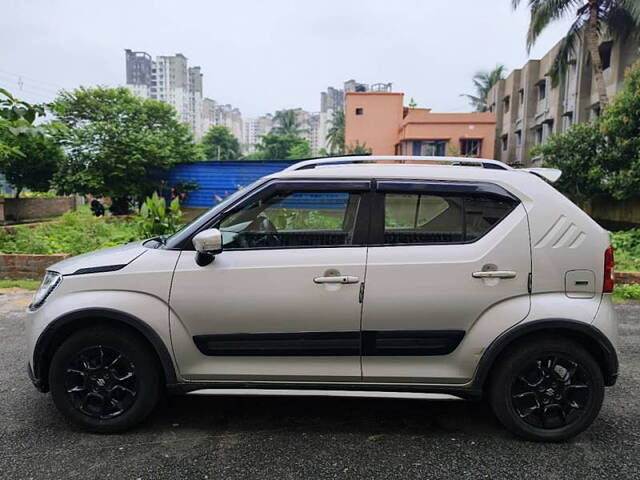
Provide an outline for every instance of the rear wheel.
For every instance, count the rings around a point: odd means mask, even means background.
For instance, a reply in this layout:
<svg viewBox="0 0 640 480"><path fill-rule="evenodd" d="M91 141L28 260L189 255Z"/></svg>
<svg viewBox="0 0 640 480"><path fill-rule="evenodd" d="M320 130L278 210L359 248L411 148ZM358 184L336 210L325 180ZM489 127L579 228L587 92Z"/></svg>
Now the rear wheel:
<svg viewBox="0 0 640 480"><path fill-rule="evenodd" d="M68 338L53 355L49 375L49 379L52 396L57 407L66 417L88 430L105 433L122 431L132 427L146 418L156 405L160 390L160 378L154 353L144 341L131 332L105 327L95 327L79 331Z"/></svg>
<svg viewBox="0 0 640 480"><path fill-rule="evenodd" d="M522 343L502 356L492 376L490 399L493 410L503 425L517 435L533 441L560 441L573 437L588 427L598 415L604 396L604 385L602 373L594 358L581 346L569 340L541 337Z"/></svg>

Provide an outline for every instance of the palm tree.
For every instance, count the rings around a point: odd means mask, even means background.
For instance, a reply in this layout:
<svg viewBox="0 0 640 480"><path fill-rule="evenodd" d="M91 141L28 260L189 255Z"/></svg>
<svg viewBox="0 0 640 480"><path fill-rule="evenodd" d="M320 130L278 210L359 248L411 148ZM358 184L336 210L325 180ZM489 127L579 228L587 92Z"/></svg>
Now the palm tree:
<svg viewBox="0 0 640 480"><path fill-rule="evenodd" d="M276 126L272 129L271 133L278 135L298 136L305 131L300 128L295 110L291 109L286 109L284 110L277 111L273 118L273 120Z"/></svg>
<svg viewBox="0 0 640 480"><path fill-rule="evenodd" d="M326 138L331 153L336 153L340 154L344 152L345 132L345 118L343 110L338 110L333 113L330 121L331 123L327 133Z"/></svg>
<svg viewBox="0 0 640 480"><path fill-rule="evenodd" d="M576 17L567 34L561 42L558 53L552 64L549 74L552 80L553 85L557 85L560 78L564 76L568 67L571 62L575 47L581 33L584 32L584 39L590 58L601 109L609 103L603 73L602 60L599 49L599 45L602 38L609 36L622 41L631 34L636 34L640 26L640 0L528 0L531 17L527 38L527 48L529 52L541 33L549 24L570 14ZM511 0L514 9L518 8L522 0Z"/></svg>
<svg viewBox="0 0 640 480"><path fill-rule="evenodd" d="M466 94L462 94L462 96L466 96L470 101L471 104L477 112L485 112L489 110L488 98L488 94L491 89L496 83L504 78L504 65L498 64L492 71L481 71L476 73L473 78L473 82L476 90L476 95Z"/></svg>

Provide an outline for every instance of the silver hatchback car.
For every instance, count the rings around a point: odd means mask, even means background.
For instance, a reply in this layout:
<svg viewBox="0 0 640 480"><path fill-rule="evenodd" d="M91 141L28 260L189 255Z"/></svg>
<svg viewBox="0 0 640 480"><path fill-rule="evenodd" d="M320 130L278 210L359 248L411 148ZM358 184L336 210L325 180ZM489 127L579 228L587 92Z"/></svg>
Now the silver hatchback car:
<svg viewBox="0 0 640 480"><path fill-rule="evenodd" d="M51 393L60 412L86 428L102 432L122 431L137 424L151 413L161 393L255 394L262 393L433 397L447 395L471 400L488 399L498 419L513 433L532 440L555 441L571 438L589 426L601 408L605 386L614 385L618 372L616 319L612 306L613 256L608 233L546 181L558 179L559 171L547 169L514 169L497 161L438 157L364 157L307 160L260 180L225 200L176 234L71 258L50 267L28 313L29 373L38 390Z"/></svg>

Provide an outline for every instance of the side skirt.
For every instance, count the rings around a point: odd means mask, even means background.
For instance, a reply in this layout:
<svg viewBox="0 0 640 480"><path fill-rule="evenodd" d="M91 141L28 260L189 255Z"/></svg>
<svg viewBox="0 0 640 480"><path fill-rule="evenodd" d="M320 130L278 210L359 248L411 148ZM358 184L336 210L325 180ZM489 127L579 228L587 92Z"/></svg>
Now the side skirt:
<svg viewBox="0 0 640 480"><path fill-rule="evenodd" d="M338 396L392 398L443 398L454 397L467 400L480 400L482 396L482 391L471 387L465 387L450 385L393 384L353 383L303 383L281 382L212 381L210 382L195 382L167 385L167 391L172 394L238 395L261 395L284 396L290 395L303 396Z"/></svg>

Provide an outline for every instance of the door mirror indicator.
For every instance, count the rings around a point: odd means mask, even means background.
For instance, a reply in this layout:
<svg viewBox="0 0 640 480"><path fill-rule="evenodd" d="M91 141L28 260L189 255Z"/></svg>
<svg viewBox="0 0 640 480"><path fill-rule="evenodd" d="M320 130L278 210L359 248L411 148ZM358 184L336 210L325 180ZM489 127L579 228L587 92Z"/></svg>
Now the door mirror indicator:
<svg viewBox="0 0 640 480"><path fill-rule="evenodd" d="M196 262L199 266L205 266L211 263L214 259L214 257L222 252L223 248L222 234L218 229L212 228L201 231L192 238L193 245L197 253Z"/></svg>

